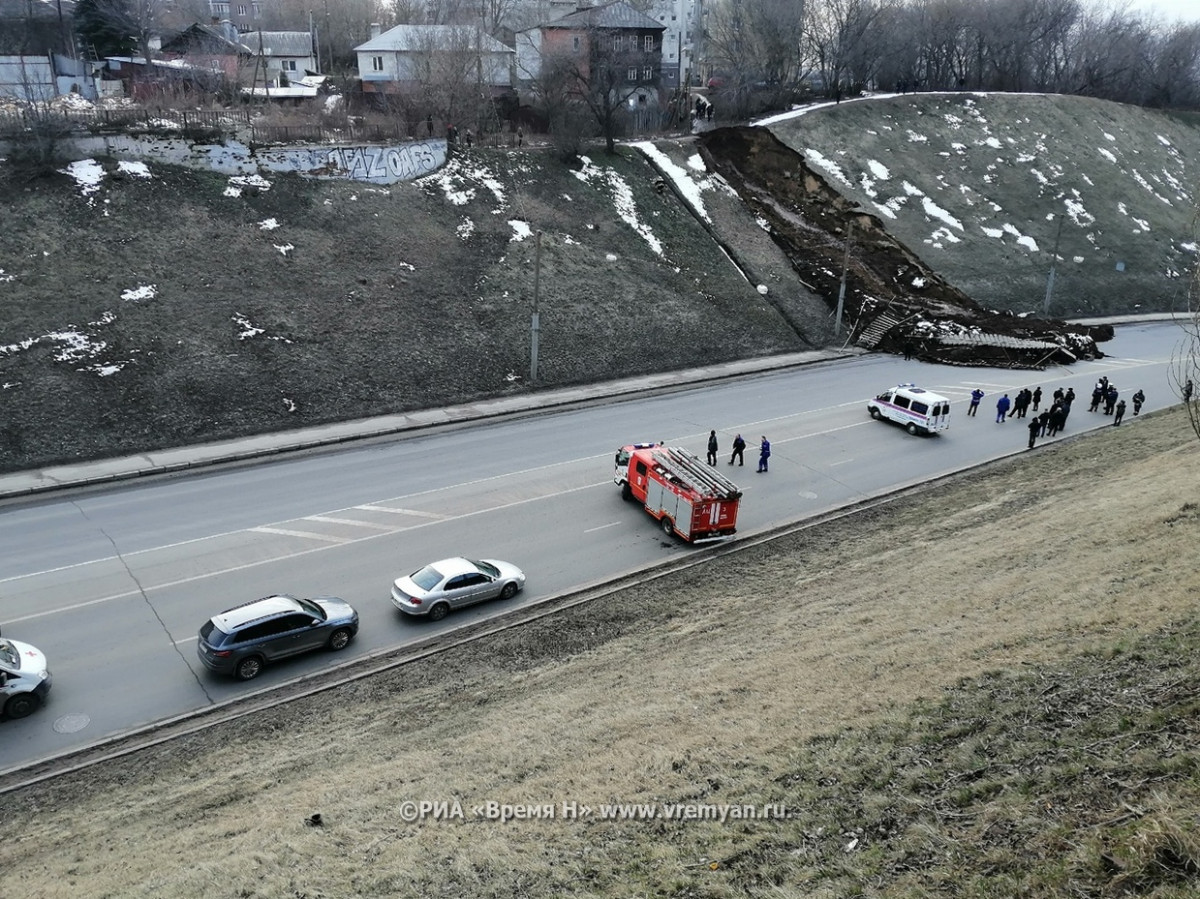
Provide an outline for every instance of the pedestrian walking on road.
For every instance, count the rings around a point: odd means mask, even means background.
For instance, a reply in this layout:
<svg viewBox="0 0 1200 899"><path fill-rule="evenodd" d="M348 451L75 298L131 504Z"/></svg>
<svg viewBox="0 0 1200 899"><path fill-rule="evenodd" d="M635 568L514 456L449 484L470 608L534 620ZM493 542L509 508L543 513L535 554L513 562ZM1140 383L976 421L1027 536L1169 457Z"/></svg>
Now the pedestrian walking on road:
<svg viewBox="0 0 1200 899"><path fill-rule="evenodd" d="M1050 409L1045 409L1036 417L1039 425L1038 437L1045 437L1046 435L1050 417Z"/></svg>
<svg viewBox="0 0 1200 899"><path fill-rule="evenodd" d="M970 418L975 416L980 403L985 394L980 388L975 388L971 393L970 405L967 414Z"/></svg>
<svg viewBox="0 0 1200 899"><path fill-rule="evenodd" d="M1145 399L1144 392L1140 389L1132 396L1133 406L1133 413L1135 416L1139 415L1140 411Z"/></svg>
<svg viewBox="0 0 1200 899"><path fill-rule="evenodd" d="M1103 414L1108 415L1113 414L1115 405L1119 395L1115 386L1110 384L1105 395L1105 406Z"/></svg>
<svg viewBox="0 0 1200 899"><path fill-rule="evenodd" d="M1035 441L1038 436L1042 426L1039 416L1034 415L1029 418L1028 427L1029 438L1028 441L1028 448L1031 449L1035 447Z"/></svg>
<svg viewBox="0 0 1200 899"><path fill-rule="evenodd" d="M1042 390L1039 385L1034 391L1032 397L1032 411L1037 412L1039 411L1039 407L1042 396Z"/></svg>
<svg viewBox="0 0 1200 899"><path fill-rule="evenodd" d="M1126 408L1126 404L1124 400L1121 400L1116 404L1113 425L1118 427L1123 418Z"/></svg>
<svg viewBox="0 0 1200 899"><path fill-rule="evenodd" d="M729 465L733 465L736 458L738 466L744 465L744 451L746 447L746 443L740 433L735 436L732 446L732 453L729 461Z"/></svg>
<svg viewBox="0 0 1200 899"><path fill-rule="evenodd" d="M1002 423L1006 420L1006 416L1011 405L1011 401L1006 393L997 402L997 412L996 423Z"/></svg>
<svg viewBox="0 0 1200 899"><path fill-rule="evenodd" d="M764 473L768 471L768 461L771 454L770 444L765 435L761 437L760 452L760 456L758 464L757 473Z"/></svg>
<svg viewBox="0 0 1200 899"><path fill-rule="evenodd" d="M714 430L711 430L707 446L707 463L714 466L717 464L718 448L718 441Z"/></svg>

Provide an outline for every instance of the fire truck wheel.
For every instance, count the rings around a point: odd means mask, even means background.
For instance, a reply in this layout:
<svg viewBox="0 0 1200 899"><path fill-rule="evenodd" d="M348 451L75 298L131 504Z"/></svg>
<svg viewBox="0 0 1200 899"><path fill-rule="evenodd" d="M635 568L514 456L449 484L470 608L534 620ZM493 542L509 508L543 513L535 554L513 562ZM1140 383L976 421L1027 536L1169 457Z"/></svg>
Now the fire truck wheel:
<svg viewBox="0 0 1200 899"><path fill-rule="evenodd" d="M439 602L431 608L427 616L430 621L439 621L447 616L449 609L448 604Z"/></svg>
<svg viewBox="0 0 1200 899"><path fill-rule="evenodd" d="M664 515L659 521L664 532L668 537L672 537L674 533L673 523L669 517Z"/></svg>
<svg viewBox="0 0 1200 899"><path fill-rule="evenodd" d="M622 483L621 492L622 499L629 502L632 498L632 488L628 481Z"/></svg>
<svg viewBox="0 0 1200 899"><path fill-rule="evenodd" d="M909 434L914 436L918 434L918 429L916 424L912 422L909 422L906 428Z"/></svg>

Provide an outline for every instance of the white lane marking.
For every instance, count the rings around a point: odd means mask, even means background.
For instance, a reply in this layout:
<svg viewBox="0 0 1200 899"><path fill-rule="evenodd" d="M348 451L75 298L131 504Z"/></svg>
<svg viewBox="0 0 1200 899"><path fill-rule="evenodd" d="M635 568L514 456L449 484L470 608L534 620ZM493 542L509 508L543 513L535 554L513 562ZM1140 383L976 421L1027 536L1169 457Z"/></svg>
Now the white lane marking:
<svg viewBox="0 0 1200 899"><path fill-rule="evenodd" d="M448 517L438 513L402 508L396 508L373 504L367 504L352 507L359 510L382 512L419 517L423 517L438 520L444 520Z"/></svg>
<svg viewBox="0 0 1200 899"><path fill-rule="evenodd" d="M585 530L583 533L591 533L608 528L620 525L623 522L615 521L610 523Z"/></svg>
<svg viewBox="0 0 1200 899"><path fill-rule="evenodd" d="M248 529L252 532L263 533L318 540L339 544L354 542L355 538L345 537L339 537L289 529L262 526Z"/></svg>
<svg viewBox="0 0 1200 899"><path fill-rule="evenodd" d="M190 637L184 638L174 641L174 645L179 645L195 641L198 641L199 637L198 634Z"/></svg>
<svg viewBox="0 0 1200 899"><path fill-rule="evenodd" d="M381 524L352 519L348 519L329 516L307 516L301 521L313 521L353 526L382 531L393 531L394 527L390 525Z"/></svg>
<svg viewBox="0 0 1200 899"><path fill-rule="evenodd" d="M847 459L836 462L830 463L829 467L835 467L843 464L847 464L856 460L852 459Z"/></svg>
<svg viewBox="0 0 1200 899"><path fill-rule="evenodd" d="M145 592L164 590L273 563L338 548L346 543L363 542L390 534L378 534L340 541L336 544L322 546L255 560L244 564L211 571L198 575L144 587ZM140 591L130 590L58 608L45 610L20 617L6 618L6 624L13 624L42 618L59 613L68 612L116 600L142 596ZM477 510L445 519L451 521L473 517L518 506L543 499L566 495L584 490L613 485L610 478L602 481L550 494L515 501L486 509ZM440 522L429 522L396 529L391 534L431 526ZM71 568L91 563L79 563ZM30 578L35 575L23 575Z"/></svg>

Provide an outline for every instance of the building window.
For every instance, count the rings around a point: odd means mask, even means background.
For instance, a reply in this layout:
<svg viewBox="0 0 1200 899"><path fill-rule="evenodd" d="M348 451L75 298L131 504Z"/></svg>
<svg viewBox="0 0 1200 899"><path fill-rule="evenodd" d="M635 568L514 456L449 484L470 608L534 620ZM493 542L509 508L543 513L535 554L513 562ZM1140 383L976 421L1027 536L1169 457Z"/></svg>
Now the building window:
<svg viewBox="0 0 1200 899"><path fill-rule="evenodd" d="M246 4L239 4L237 7L237 13L238 17L244 18L248 16L249 9Z"/></svg>
<svg viewBox="0 0 1200 899"><path fill-rule="evenodd" d="M644 48L645 52L652 52L654 48L654 39L653 35L644 35Z"/></svg>
<svg viewBox="0 0 1200 899"><path fill-rule="evenodd" d="M258 2L254 2L252 5L253 15L255 19L261 18L261 4Z"/></svg>
<svg viewBox="0 0 1200 899"><path fill-rule="evenodd" d="M229 3L224 2L213 3L213 11L214 15L224 18L229 17L230 8Z"/></svg>
<svg viewBox="0 0 1200 899"><path fill-rule="evenodd" d="M632 67L627 70L627 81L632 82L636 82L637 78L637 68Z"/></svg>
<svg viewBox="0 0 1200 899"><path fill-rule="evenodd" d="M623 35L616 35L613 39L613 50L616 54L622 52L623 48Z"/></svg>
<svg viewBox="0 0 1200 899"><path fill-rule="evenodd" d="M281 70L293 72L297 71L297 61L290 59L280 61Z"/></svg>
<svg viewBox="0 0 1200 899"><path fill-rule="evenodd" d="M384 67L383 64L383 56L374 56L372 59L372 70L375 72L382 72Z"/></svg>
<svg viewBox="0 0 1200 899"><path fill-rule="evenodd" d="M572 48L574 52L578 53L580 50L580 43L581 45L580 37L577 35L572 37Z"/></svg>
<svg viewBox="0 0 1200 899"><path fill-rule="evenodd" d="M653 81L654 71L652 67L645 67L643 70L643 81Z"/></svg>

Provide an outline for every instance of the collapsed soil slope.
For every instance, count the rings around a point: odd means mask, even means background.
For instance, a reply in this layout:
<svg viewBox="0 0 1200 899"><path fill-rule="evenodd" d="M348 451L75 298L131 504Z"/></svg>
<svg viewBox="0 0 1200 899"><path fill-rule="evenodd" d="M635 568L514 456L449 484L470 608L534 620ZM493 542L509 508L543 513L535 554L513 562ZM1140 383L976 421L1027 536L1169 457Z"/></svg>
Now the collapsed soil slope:
<svg viewBox="0 0 1200 899"><path fill-rule="evenodd" d="M1196 836L1199 711L1191 685L1200 672L1196 610L1200 448L1182 410L1175 410L1062 442L879 507L610 597L375 678L2 797L0 860L9 892L25 896L283 897L414 896L906 896L1116 895L1136 884L1170 899L1190 895L1200 857ZM598 814L607 803L781 809L787 816L762 819ZM555 808L556 816L502 823L472 810L489 802ZM464 817L416 817L413 802L461 803ZM915 553L922 559L922 579L900 578ZM564 815L571 802L595 814Z"/></svg>

